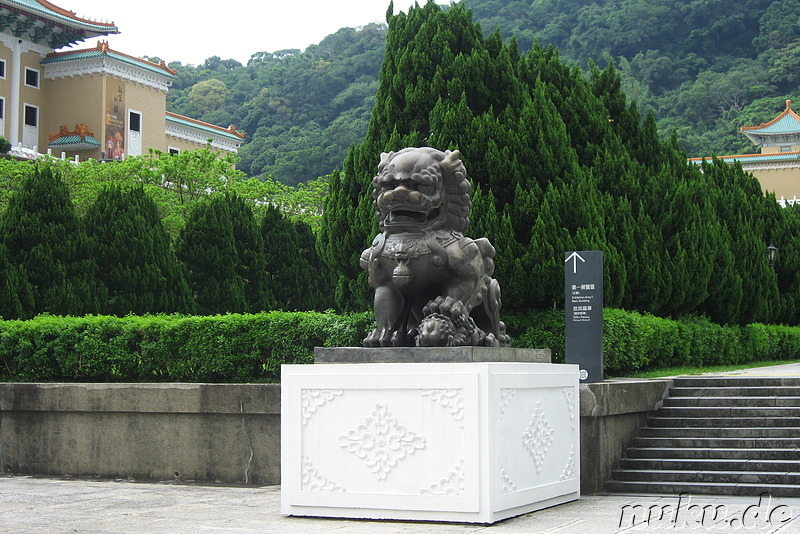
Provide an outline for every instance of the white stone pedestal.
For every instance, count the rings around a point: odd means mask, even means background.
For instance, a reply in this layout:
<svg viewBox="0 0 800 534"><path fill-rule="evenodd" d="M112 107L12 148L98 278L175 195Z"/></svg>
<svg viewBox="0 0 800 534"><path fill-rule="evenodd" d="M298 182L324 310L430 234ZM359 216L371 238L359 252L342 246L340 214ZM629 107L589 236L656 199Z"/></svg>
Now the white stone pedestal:
<svg viewBox="0 0 800 534"><path fill-rule="evenodd" d="M578 499L580 470L578 366L536 363L388 363L376 364L282 365L281 447L282 511L285 515L491 523L531 511Z"/></svg>

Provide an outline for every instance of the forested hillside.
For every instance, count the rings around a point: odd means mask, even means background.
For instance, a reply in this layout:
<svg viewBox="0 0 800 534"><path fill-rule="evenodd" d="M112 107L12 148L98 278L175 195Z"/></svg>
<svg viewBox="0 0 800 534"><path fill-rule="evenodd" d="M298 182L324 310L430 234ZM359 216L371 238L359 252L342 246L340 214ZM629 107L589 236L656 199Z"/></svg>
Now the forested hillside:
<svg viewBox="0 0 800 534"><path fill-rule="evenodd" d="M239 169L254 177L271 177L289 186L308 181L328 174L341 163L349 146L359 141L365 133L377 88L380 66L384 53L386 26L381 24L373 24L358 29L344 28L305 50L286 50L254 53L246 67L235 61L212 57L199 66L184 66L179 63L169 64L179 72L167 98L169 110L220 125L234 124L246 134L246 143L240 151Z"/></svg>
<svg viewBox="0 0 800 534"><path fill-rule="evenodd" d="M754 146L737 132L740 126L758 124L772 118L784 109L785 98L800 98L800 0L745 0L734 3L718 0L463 0L487 33L499 27L505 37L514 35L523 51L529 49L535 40L556 46L566 61L576 61L585 69L592 60L602 67L612 59L623 76L623 88L628 98L636 100L640 107L654 110L662 137L675 130L680 144L691 156L753 152Z"/></svg>
<svg viewBox="0 0 800 534"><path fill-rule="evenodd" d="M800 99L800 0L747 0L734 4L719 0L464 0L486 36L497 28L506 42L514 35L521 53L526 53L537 39L544 45L555 45L565 63L577 62L585 73L593 60L602 69L611 58L621 74L623 90L629 100L635 100L641 110L653 109L662 139L675 130L679 144L691 156L750 152L755 149L738 131L739 127L767 121L782 111L786 97ZM179 72L167 102L170 110L222 125L234 124L247 135L239 168L253 177L269 177L290 185L324 176L340 165L350 145L364 138L372 109L385 45L386 26L374 23L359 29L343 28L307 50L255 51L247 65L213 56L197 66L170 63Z"/></svg>

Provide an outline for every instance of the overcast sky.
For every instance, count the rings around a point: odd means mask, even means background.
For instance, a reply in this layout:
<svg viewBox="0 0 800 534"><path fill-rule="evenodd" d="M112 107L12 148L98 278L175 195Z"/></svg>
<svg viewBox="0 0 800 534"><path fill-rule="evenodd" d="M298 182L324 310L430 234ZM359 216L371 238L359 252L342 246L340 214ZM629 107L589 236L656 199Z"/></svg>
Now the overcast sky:
<svg viewBox="0 0 800 534"><path fill-rule="evenodd" d="M107 38L112 49L138 57L145 56L158 57L168 62L179 61L184 64L201 64L207 57L218 56L222 59L234 59L246 64L251 55L260 51L272 52L284 49L304 49L343 27L357 27L373 22L384 22L389 0L231 0L224 1L152 0L118 0L111 2L92 0L51 0L55 5L74 12L79 16L97 21L115 23L121 33ZM414 0L394 0L394 12L405 11L414 4ZM85 41L76 47L94 46L98 38Z"/></svg>

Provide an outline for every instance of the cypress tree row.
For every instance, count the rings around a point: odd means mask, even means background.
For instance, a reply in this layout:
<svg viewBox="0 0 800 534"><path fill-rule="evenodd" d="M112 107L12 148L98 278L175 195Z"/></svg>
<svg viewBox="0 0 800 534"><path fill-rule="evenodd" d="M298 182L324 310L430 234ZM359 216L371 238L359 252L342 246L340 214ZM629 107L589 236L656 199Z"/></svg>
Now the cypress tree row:
<svg viewBox="0 0 800 534"><path fill-rule="evenodd" d="M77 216L65 182L47 165L35 167L35 171L10 197L8 208L0 216L0 319L27 319L41 313L62 315L176 313L194 314L255 313L276 307L272 284L280 295L280 304L284 309L323 310L332 307L330 276L316 251L315 238L309 225L290 221L277 207L269 209L263 225L257 222L248 203L232 192L216 193L198 202L173 249L154 201L141 186L125 189L113 185L101 191L81 221ZM276 274L276 281L270 281L270 270Z"/></svg>
<svg viewBox="0 0 800 534"><path fill-rule="evenodd" d="M549 307L563 303L563 252L596 248L605 252L605 304L665 315L704 314L724 324L769 320L798 323L799 249L788 237L799 228L795 210L780 210L769 196L764 197L756 180L739 169L719 163L698 168L688 165L676 139L660 140L652 112L642 118L635 103L628 104L613 64L602 70L592 66L588 74L562 63L555 49L536 46L521 55L513 39L505 45L497 31L484 40L468 9L456 4L445 11L430 2L397 15L388 14L387 48L371 122L364 142L351 148L341 171L331 179L318 245L321 255L336 274L336 303L344 309L367 309L369 290L357 259L376 231L370 195L371 183L381 152L417 145L460 150L474 187L471 235L488 237L497 248L496 275L503 288L504 307L517 309ZM782 249L773 269L766 258L766 246L773 240Z"/></svg>
<svg viewBox="0 0 800 534"><path fill-rule="evenodd" d="M65 184L46 167L41 167L12 198L8 209L0 219L0 319L29 319L41 312L62 315L176 313L194 314L255 313L276 307L273 285L282 309L323 310L332 306L327 269L316 252L314 235L307 224L291 222L278 208L270 208L261 226L257 223L250 207L235 193L214 194L200 202L191 213L173 251L154 202L140 186L126 191L115 185L102 190L82 221L77 218Z"/></svg>
<svg viewBox="0 0 800 534"><path fill-rule="evenodd" d="M140 186L125 192L118 187L109 187L102 191L87 213L85 219L87 232L91 241L93 253L99 264L98 277L105 285L108 291L108 298L103 307L102 313L117 315L155 313L193 313L194 304L182 267L171 248L168 236L159 217L156 205Z"/></svg>

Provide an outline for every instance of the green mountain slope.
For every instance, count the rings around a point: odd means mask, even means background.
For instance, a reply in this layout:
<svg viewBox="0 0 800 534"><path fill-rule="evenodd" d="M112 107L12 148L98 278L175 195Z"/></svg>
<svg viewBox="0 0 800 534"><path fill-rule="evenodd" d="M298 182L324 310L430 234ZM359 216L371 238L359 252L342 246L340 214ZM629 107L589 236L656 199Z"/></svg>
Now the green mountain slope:
<svg viewBox="0 0 800 534"><path fill-rule="evenodd" d="M385 25L373 24L358 29L344 28L305 50L287 50L254 53L247 65L213 56L199 66L184 66L177 62L169 65L177 70L177 78L169 94L168 109L209 122L223 125L234 124L246 134L246 144L241 148L239 168L251 176L271 177L290 186L328 174L341 163L349 146L363 138L373 105L385 43Z"/></svg>
<svg viewBox="0 0 800 534"><path fill-rule="evenodd" d="M557 47L564 62L576 63L586 71L592 62L603 68L612 60L622 76L623 91L642 111L653 110L662 138L675 131L681 147L691 156L750 152L755 149L738 131L739 127L768 121L783 109L785 100L800 94L800 0L745 0L734 5L721 0L462 0L486 35L498 28L504 39L516 38L521 53L526 53L536 41ZM199 66L171 64L179 72L167 103L170 110L221 125L234 124L247 135L239 168L254 177L270 177L291 185L329 174L342 163L348 147L364 137L375 100L386 37L385 24L371 24L360 29L344 28L307 49L255 53L246 65L212 56Z"/></svg>
<svg viewBox="0 0 800 534"><path fill-rule="evenodd" d="M785 99L798 94L800 54L800 0L748 0L734 4L720 0L569 0L463 0L483 26L484 33L499 28L505 36L515 35L523 51L535 40L556 46L565 60L577 62L585 68L592 60L603 67L612 59L623 75L623 87L629 99L635 99L640 107L654 110L662 137L675 130L681 145L691 155L701 155L750 152L755 148L737 131L743 125L758 124L772 118L783 109Z"/></svg>

